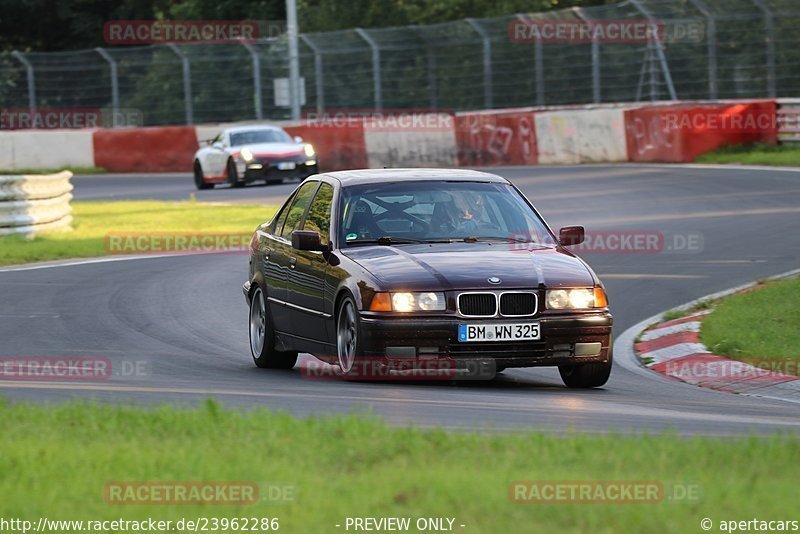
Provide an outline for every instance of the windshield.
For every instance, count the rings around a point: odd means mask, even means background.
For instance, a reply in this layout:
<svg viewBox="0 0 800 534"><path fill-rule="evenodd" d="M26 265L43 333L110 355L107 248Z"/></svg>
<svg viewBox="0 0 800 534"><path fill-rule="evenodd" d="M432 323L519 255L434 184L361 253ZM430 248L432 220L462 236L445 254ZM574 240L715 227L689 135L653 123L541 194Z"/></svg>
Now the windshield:
<svg viewBox="0 0 800 534"><path fill-rule="evenodd" d="M252 130L247 131L232 133L230 135L231 146L236 146L263 143L289 143L293 142L292 138L285 132L281 130Z"/></svg>
<svg viewBox="0 0 800 534"><path fill-rule="evenodd" d="M432 181L374 184L344 188L343 194L340 241L345 246L354 246L360 243L378 242L382 244L447 241L455 240L518 241L555 245L555 241L546 226L515 189L506 184L493 183Z"/></svg>

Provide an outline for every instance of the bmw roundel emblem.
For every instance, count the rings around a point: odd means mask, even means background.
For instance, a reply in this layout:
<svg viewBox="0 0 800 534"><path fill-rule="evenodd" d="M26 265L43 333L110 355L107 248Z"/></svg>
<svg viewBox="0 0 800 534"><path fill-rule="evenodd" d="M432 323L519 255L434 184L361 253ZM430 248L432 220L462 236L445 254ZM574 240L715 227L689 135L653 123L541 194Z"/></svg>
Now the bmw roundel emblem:
<svg viewBox="0 0 800 534"><path fill-rule="evenodd" d="M490 277L489 279L488 277L488 282L492 284L497 284L501 283L501 279L497 277Z"/></svg>

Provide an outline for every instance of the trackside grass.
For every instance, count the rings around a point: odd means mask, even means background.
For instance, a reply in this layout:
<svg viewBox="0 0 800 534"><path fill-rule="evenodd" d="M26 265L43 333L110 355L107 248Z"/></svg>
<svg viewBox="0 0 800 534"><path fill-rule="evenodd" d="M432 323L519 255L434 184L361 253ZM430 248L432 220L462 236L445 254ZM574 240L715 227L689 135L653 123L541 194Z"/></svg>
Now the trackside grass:
<svg viewBox="0 0 800 534"><path fill-rule="evenodd" d="M212 401L195 409L164 407L139 408L76 403L45 405L0 403L3 430L0 434L0 517L35 520L42 515L50 519L156 519L176 521L182 517L278 517L281 532L344 532L346 517L452 517L455 532L696 532L702 518L722 519L783 519L796 511L796 482L800 476L800 443L796 437L717 439L666 435L635 437L616 436L470 433L390 427L372 415L300 418L265 410L225 411ZM511 504L508 485L522 480L559 481L647 481L699 485L702 494L691 502L608 504ZM103 494L107 483L124 481L247 481L293 488L291 499L242 505L108 504Z"/></svg>
<svg viewBox="0 0 800 534"><path fill-rule="evenodd" d="M694 161L698 163L719 164L760 165L783 166L795 166L800 167L800 145L791 143L779 145L757 143L750 145L740 145L723 147L715 151L701 155Z"/></svg>
<svg viewBox="0 0 800 534"><path fill-rule="evenodd" d="M61 172L67 170L77 175L98 174L103 174L108 172L105 168L99 167L59 167L57 168L45 169L27 168L11 170L0 170L0 175L14 175L37 174L48 174Z"/></svg>
<svg viewBox="0 0 800 534"><path fill-rule="evenodd" d="M702 321L701 341L717 354L750 362L755 366L767 361L783 372L798 374L800 359L800 278L764 283L751 290L721 300L712 313Z"/></svg>
<svg viewBox="0 0 800 534"><path fill-rule="evenodd" d="M275 206L243 205L228 205L192 202L121 201L117 202L73 202L74 230L39 234L32 239L24 236L0 236L0 265L4 265L71 258L82 258L109 255L105 241L107 235L145 234L150 233L169 234L248 234L254 231L257 225L269 219L275 211Z"/></svg>

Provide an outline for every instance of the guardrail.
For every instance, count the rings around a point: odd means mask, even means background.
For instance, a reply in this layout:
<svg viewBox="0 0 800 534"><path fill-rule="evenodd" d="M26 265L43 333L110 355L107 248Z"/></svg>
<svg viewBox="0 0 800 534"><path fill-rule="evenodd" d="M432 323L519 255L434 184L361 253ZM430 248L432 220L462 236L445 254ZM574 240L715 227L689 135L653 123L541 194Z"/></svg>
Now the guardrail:
<svg viewBox="0 0 800 534"><path fill-rule="evenodd" d="M59 173L46 175L0 175L0 235L19 234L33 234L38 232L69 228L72 220L70 201L73 197L71 192L73 187L70 181L72 173L67 170Z"/></svg>

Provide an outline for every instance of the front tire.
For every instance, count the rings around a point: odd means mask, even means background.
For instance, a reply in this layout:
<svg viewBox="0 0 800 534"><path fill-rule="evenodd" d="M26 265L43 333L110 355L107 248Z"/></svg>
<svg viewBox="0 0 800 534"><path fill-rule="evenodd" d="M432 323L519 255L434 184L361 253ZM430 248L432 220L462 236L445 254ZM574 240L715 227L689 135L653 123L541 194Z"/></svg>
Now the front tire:
<svg viewBox="0 0 800 534"><path fill-rule="evenodd" d="M213 184L206 183L204 179L203 174L202 168L199 161L195 161L194 166L194 180L197 190L205 190L213 188Z"/></svg>
<svg viewBox="0 0 800 534"><path fill-rule="evenodd" d="M289 369L294 368L298 356L297 352L290 352L278 351L274 348L275 340L274 330L264 294L260 287L256 287L250 300L249 329L251 353L255 364L258 368Z"/></svg>
<svg viewBox="0 0 800 534"><path fill-rule="evenodd" d="M359 317L355 304L352 298L348 295L341 301L337 315L337 351L339 367L343 375L353 377L356 373L356 361L362 354Z"/></svg>
<svg viewBox="0 0 800 534"><path fill-rule="evenodd" d="M244 187L245 183L243 181L239 181L238 174L234 160L229 158L226 170L227 180L231 187L237 188Z"/></svg>
<svg viewBox="0 0 800 534"><path fill-rule="evenodd" d="M594 388L603 386L608 381L613 365L613 355L610 348L608 362L602 363L589 363L580 365L564 366L559 366L559 372L565 385L570 388Z"/></svg>

